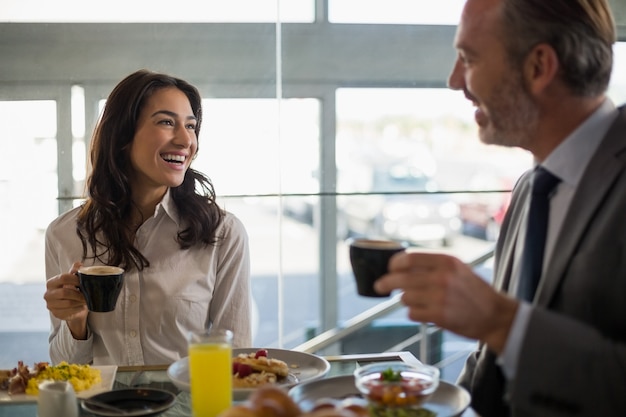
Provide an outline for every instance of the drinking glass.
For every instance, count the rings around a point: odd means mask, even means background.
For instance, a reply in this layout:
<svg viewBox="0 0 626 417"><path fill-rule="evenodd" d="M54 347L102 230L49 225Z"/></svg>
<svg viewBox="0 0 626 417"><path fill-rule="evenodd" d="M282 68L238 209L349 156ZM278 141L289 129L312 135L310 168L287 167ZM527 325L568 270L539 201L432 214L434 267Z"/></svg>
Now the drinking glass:
<svg viewBox="0 0 626 417"><path fill-rule="evenodd" d="M215 417L232 406L232 343L233 333L228 330L204 330L189 333L188 346L191 401L192 407L192 413L194 417Z"/></svg>

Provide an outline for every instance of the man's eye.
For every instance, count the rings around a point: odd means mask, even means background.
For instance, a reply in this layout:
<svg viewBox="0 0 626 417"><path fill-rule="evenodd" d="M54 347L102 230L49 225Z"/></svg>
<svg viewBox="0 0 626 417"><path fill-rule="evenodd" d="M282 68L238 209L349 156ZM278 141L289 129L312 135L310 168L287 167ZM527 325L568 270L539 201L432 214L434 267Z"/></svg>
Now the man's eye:
<svg viewBox="0 0 626 417"><path fill-rule="evenodd" d="M464 54L459 54L458 58L461 63L465 65L467 65L471 64L471 58Z"/></svg>

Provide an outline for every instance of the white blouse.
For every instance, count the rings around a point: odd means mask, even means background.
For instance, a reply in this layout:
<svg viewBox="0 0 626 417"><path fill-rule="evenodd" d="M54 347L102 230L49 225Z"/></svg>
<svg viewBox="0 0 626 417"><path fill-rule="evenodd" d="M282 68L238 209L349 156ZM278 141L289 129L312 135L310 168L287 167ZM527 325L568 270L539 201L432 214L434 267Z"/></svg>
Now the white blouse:
<svg viewBox="0 0 626 417"><path fill-rule="evenodd" d="M217 231L218 236L225 236L215 245L197 246L182 251L175 238L179 229L179 216L168 192L156 209L153 217L144 222L137 232L135 245L150 262L150 266L142 271L133 270L125 272L123 288L114 311L106 313L88 313L88 337L85 341L74 339L66 323L51 315L50 356L53 363L59 362L126 365L169 364L187 355L187 332L193 330L211 327L232 330L234 334L233 347L249 347L251 343L251 298L248 236L241 221L231 213L227 213ZM60 216L50 224L46 232L46 277L50 278L69 271L73 263L82 259L82 245L76 233L76 220L79 208L75 208Z"/></svg>

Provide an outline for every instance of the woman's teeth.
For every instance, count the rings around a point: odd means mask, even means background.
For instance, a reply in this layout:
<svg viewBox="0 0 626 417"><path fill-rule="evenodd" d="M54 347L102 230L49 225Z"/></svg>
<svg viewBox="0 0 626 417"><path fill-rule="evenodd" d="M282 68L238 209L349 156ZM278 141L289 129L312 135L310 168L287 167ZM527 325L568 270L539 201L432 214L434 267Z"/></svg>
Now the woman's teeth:
<svg viewBox="0 0 626 417"><path fill-rule="evenodd" d="M181 155L165 154L161 156L164 160L168 162L183 163L185 162L186 157Z"/></svg>

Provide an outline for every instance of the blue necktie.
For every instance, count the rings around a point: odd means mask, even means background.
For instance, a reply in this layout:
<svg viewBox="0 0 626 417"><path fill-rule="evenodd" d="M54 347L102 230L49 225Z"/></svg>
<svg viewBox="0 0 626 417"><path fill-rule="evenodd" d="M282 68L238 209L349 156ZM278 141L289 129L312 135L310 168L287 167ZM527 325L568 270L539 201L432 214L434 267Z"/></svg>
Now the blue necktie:
<svg viewBox="0 0 626 417"><path fill-rule="evenodd" d="M528 214L527 229L523 252L520 278L518 288L518 297L528 301L532 301L540 279L542 271L545 244L549 214L549 200L550 194L561 180L539 165L533 174L533 179L530 209Z"/></svg>

